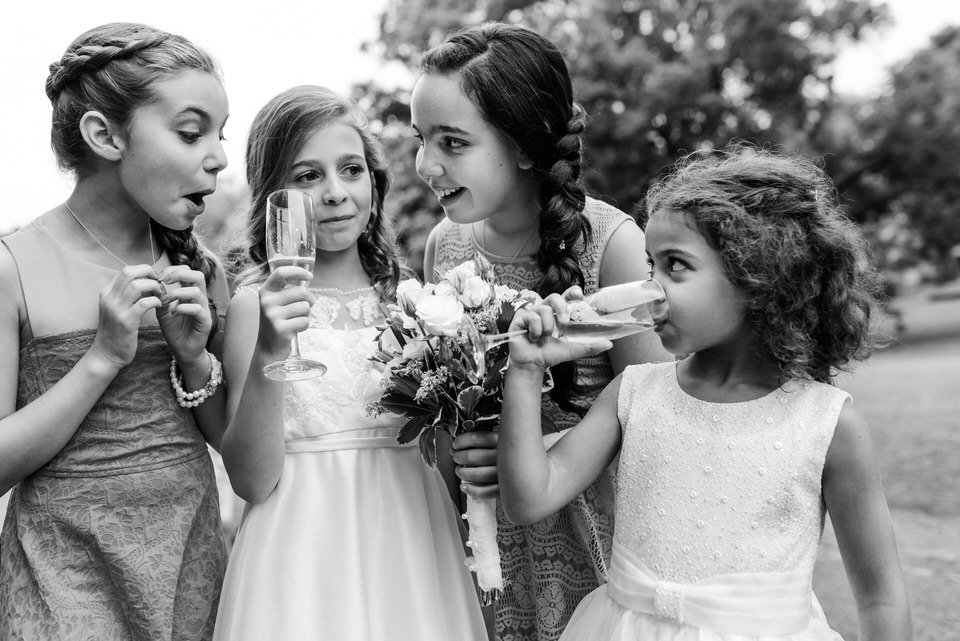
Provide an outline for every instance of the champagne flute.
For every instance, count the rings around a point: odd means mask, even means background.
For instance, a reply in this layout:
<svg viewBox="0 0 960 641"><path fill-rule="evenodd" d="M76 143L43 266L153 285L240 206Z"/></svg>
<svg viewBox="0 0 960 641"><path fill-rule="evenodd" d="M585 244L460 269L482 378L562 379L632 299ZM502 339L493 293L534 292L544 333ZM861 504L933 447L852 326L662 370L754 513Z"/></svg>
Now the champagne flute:
<svg viewBox="0 0 960 641"><path fill-rule="evenodd" d="M266 252L271 272L282 266L298 266L313 272L316 252L313 205L310 194L293 189L283 189L270 193L267 199L266 230ZM274 380L286 381L303 380L323 375L328 369L323 363L300 357L298 335L292 337L291 353L286 359L268 364L263 369L265 376Z"/></svg>
<svg viewBox="0 0 960 641"><path fill-rule="evenodd" d="M668 308L664 291L655 279L623 283L602 288L581 300L568 301L570 320L559 327L557 337L581 343L590 343L602 340L614 340L652 329L665 320ZM470 318L465 316L462 328L477 369L477 375L482 378L485 374L485 353L491 349L508 342L512 337L525 335L527 330L516 330L490 335L482 334Z"/></svg>

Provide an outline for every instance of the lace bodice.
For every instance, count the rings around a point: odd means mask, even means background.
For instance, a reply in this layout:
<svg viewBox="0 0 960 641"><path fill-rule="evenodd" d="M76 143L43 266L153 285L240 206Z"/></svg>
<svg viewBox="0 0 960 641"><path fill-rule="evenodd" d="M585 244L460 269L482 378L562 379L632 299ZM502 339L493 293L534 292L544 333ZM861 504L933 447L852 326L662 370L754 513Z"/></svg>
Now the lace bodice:
<svg viewBox="0 0 960 641"><path fill-rule="evenodd" d="M378 334L375 324L383 319L378 295L372 287L344 292L330 289L311 289L316 299L311 309L310 327L299 335L300 350L304 357L322 361L329 369L323 377L285 384L285 434L287 440L396 425L401 419L388 413L374 419L366 415L364 406L381 395L382 365L372 360Z"/></svg>
<svg viewBox="0 0 960 641"><path fill-rule="evenodd" d="M849 395L827 384L806 381L789 384L759 399L737 403L704 402L686 394L677 383L675 363L629 366L622 376L618 411L623 432L618 474L615 538L637 554L642 562L664 580L688 583L719 574L803 570L812 573L826 512L821 497L821 479L825 457L841 410Z"/></svg>
<svg viewBox="0 0 960 641"><path fill-rule="evenodd" d="M508 257L497 255L485 250L473 235L470 225L461 225L444 218L438 225L438 237L435 270L441 275L480 252L493 264L496 282L517 290L528 289L535 290L544 276L533 254ZM584 294L594 293L599 285L600 264L609 239L617 228L624 223L632 224L629 215L602 201L587 197L584 213L591 223L591 236L586 246L577 246L577 253L585 280ZM569 400L585 414L594 399L613 376L608 356L602 354L581 359L577 363L577 380L578 390ZM570 428L580 420L579 414L564 411L546 395L544 401L545 410L557 429Z"/></svg>

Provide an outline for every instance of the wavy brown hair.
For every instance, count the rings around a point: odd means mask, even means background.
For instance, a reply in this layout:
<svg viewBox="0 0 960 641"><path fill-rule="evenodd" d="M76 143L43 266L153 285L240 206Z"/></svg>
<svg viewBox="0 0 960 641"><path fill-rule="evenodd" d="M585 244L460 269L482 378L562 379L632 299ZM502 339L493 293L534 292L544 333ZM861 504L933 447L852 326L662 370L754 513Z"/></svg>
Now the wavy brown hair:
<svg viewBox="0 0 960 641"><path fill-rule="evenodd" d="M98 26L83 33L70 44L60 59L50 64L45 89L52 106L51 146L61 169L83 178L94 170L93 154L82 137L79 124L83 114L98 110L126 136L135 110L158 100L154 85L186 71L204 71L221 80L219 66L209 54L185 38L143 24L118 22ZM158 242L174 264L184 264L203 273L209 286L216 272L216 258L201 244L192 227L182 230L173 230L151 220L151 225Z"/></svg>
<svg viewBox="0 0 960 641"><path fill-rule="evenodd" d="M880 338L871 322L879 311L880 282L864 236L842 211L832 181L822 169L806 158L736 142L722 151L691 154L681 160L671 174L655 183L644 198L647 217L655 213L683 216L720 255L727 279L743 293L753 334L764 355L772 359L784 380L801 377L828 383L855 360L864 360L877 345Z"/></svg>
<svg viewBox="0 0 960 641"><path fill-rule="evenodd" d="M297 154L311 135L335 122L344 122L356 131L361 139L373 189L373 210L367 227L357 240L362 265L381 297L387 300L394 300L400 276L408 272L400 266L393 225L384 212L383 203L391 183L381 144L368 129L367 119L354 102L326 88L312 85L301 85L284 91L270 100L255 117L249 133L246 150L246 175L251 194L244 254L245 268L239 279L240 285L263 281L269 274L265 241L266 200L270 193L283 187Z"/></svg>

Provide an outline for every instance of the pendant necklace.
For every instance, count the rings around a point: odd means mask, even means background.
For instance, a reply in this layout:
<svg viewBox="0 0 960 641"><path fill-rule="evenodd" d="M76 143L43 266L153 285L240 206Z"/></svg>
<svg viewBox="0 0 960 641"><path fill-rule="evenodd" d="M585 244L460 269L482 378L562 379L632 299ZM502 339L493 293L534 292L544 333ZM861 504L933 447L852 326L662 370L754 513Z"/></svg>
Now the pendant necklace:
<svg viewBox="0 0 960 641"><path fill-rule="evenodd" d="M65 207L72 216L85 232L105 251L124 266L128 266L128 264L116 255L99 240L87 227L79 218L71 208L68 203L64 202ZM154 247L154 241L152 231L152 225L148 220L148 234L150 243L152 262L152 266L156 265L157 260Z"/></svg>
<svg viewBox="0 0 960 641"><path fill-rule="evenodd" d="M513 265L530 242L537 230L537 226L533 226L524 241L520 246L513 258L507 263L502 263L504 264ZM482 223L483 229L481 237L481 249L486 253L485 243L486 233L486 224L484 220Z"/></svg>

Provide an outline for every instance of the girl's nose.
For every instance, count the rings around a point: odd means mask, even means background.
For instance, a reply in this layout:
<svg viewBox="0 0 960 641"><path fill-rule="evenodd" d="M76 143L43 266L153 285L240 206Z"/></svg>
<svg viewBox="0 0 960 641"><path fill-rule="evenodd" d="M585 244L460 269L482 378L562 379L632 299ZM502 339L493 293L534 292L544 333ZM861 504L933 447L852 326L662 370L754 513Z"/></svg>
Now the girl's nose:
<svg viewBox="0 0 960 641"><path fill-rule="evenodd" d="M321 196L322 204L329 205L338 205L344 202L347 198L348 194L340 182L334 178L327 182Z"/></svg>
<svg viewBox="0 0 960 641"><path fill-rule="evenodd" d="M418 174L423 180L429 182L429 178L441 177L444 173L443 165L437 160L436 155L428 152L426 146L421 146L417 153L415 166Z"/></svg>
<svg viewBox="0 0 960 641"><path fill-rule="evenodd" d="M218 139L214 144L204 163L204 167L206 171L219 172L223 170L228 164L228 160L221 141Z"/></svg>

